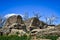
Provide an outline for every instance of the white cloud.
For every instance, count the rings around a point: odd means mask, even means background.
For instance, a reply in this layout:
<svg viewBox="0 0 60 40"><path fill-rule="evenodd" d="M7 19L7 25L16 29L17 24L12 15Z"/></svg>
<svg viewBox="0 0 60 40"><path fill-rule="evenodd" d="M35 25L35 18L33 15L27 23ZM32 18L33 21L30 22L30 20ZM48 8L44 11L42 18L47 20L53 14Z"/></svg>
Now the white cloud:
<svg viewBox="0 0 60 40"><path fill-rule="evenodd" d="M19 15L23 17L23 15L22 14L10 13L11 14L7 14L3 17L8 18L11 16L16 15L16 16Z"/></svg>

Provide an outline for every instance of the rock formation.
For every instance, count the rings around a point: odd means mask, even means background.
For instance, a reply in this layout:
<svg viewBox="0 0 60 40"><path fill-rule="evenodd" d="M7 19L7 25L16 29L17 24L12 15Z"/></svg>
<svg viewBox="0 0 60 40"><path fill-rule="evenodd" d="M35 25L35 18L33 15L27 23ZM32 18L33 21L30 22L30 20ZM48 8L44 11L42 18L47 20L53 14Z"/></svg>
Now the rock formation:
<svg viewBox="0 0 60 40"><path fill-rule="evenodd" d="M6 35L16 33L18 30L20 34L21 29L23 32L29 31L33 34L44 35L42 34L46 35L50 35L53 34L57 35L55 34L60 35L60 26L58 27L53 26L49 25L49 26L45 23L44 22L39 20L38 18L34 17L27 20L23 21L21 16L20 15L16 15L9 17L6 21L6 22L4 26L0 31L1 36L3 34L1 33L6 34L8 34ZM14 33L14 31L15 31L15 32Z"/></svg>
<svg viewBox="0 0 60 40"><path fill-rule="evenodd" d="M2 33L7 34L9 34L12 30L13 29L17 29L21 30L26 31L26 27L23 20L22 21L22 17L19 15L14 15L12 16L7 19L5 24L3 28L2 29Z"/></svg>
<svg viewBox="0 0 60 40"><path fill-rule="evenodd" d="M20 25L24 24L24 23L21 16L19 15L16 15L9 17L6 22L5 25L4 29L5 28L9 28L9 26L15 23Z"/></svg>
<svg viewBox="0 0 60 40"><path fill-rule="evenodd" d="M31 35L36 35L40 36L45 35L55 35L60 36L60 29L58 29L58 28L54 26L55 27L48 27L44 29L35 29L31 31Z"/></svg>
<svg viewBox="0 0 60 40"><path fill-rule="evenodd" d="M11 29L11 33L10 31L9 35L16 35L20 36L26 34L26 32L22 30L16 29Z"/></svg>
<svg viewBox="0 0 60 40"><path fill-rule="evenodd" d="M42 29L47 27L47 24L42 21L41 22L38 18L34 17L26 21L25 22L26 27L27 25L27 30L32 31L30 30L37 29Z"/></svg>

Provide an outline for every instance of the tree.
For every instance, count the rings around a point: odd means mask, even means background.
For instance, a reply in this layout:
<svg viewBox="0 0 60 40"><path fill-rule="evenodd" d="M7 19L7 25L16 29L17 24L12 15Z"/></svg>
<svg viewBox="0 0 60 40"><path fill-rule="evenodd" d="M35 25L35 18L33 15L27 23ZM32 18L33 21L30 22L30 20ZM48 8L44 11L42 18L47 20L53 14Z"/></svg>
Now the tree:
<svg viewBox="0 0 60 40"><path fill-rule="evenodd" d="M34 17L38 18L38 19L42 17L43 16L39 15L40 13L39 12L37 13L33 12L34 16Z"/></svg>
<svg viewBox="0 0 60 40"><path fill-rule="evenodd" d="M55 23L57 18L59 18L53 15L50 16L52 17L45 17L46 23L50 25L53 25L54 23L54 21Z"/></svg>
<svg viewBox="0 0 60 40"><path fill-rule="evenodd" d="M45 21L48 25L49 17L43 17L45 18Z"/></svg>
<svg viewBox="0 0 60 40"><path fill-rule="evenodd" d="M28 20L29 19L29 15L28 12L25 12L24 16L24 20Z"/></svg>
<svg viewBox="0 0 60 40"><path fill-rule="evenodd" d="M3 19L0 15L0 28L4 25L5 19Z"/></svg>

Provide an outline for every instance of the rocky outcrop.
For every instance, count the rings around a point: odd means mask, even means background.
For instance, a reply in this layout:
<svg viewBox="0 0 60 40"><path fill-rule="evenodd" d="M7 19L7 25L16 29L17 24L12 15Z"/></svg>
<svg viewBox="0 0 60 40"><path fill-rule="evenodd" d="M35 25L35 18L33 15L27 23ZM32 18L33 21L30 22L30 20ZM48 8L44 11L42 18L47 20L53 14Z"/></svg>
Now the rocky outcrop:
<svg viewBox="0 0 60 40"><path fill-rule="evenodd" d="M24 24L24 23L21 16L19 15L15 15L10 17L6 20L5 27L3 28L7 28L14 23L18 23L19 25Z"/></svg>
<svg viewBox="0 0 60 40"><path fill-rule="evenodd" d="M52 40L50 39L39 39L42 40Z"/></svg>
<svg viewBox="0 0 60 40"><path fill-rule="evenodd" d="M0 31L0 35L8 35L10 33L10 29L1 29Z"/></svg>
<svg viewBox="0 0 60 40"><path fill-rule="evenodd" d="M59 36L57 40L60 40L60 38Z"/></svg>
<svg viewBox="0 0 60 40"><path fill-rule="evenodd" d="M12 30L10 29L17 29L22 30L26 32L26 27L23 20L22 21L22 17L19 15L16 15L12 16L7 19L5 24L1 31L1 32L5 34L9 34Z"/></svg>
<svg viewBox="0 0 60 40"><path fill-rule="evenodd" d="M25 30L26 28L26 27L23 20L22 21L22 17L19 15L15 15L10 17L9 17L6 22L4 27L2 28L5 29L14 29L12 28L17 29L21 29Z"/></svg>
<svg viewBox="0 0 60 40"><path fill-rule="evenodd" d="M10 17L6 20L6 21L5 25L0 32L0 34L3 33L8 35L9 34L13 34L14 33L15 35L17 31L19 31L23 30L24 32L29 31L31 31L29 32L33 35L37 34L35 35L54 35L52 34L57 35L55 34L60 35L60 26L58 27L53 26L49 25L49 26L45 23L44 22L39 20L38 18L34 17L25 21L23 21L21 16L19 15L15 15ZM14 32L15 30L15 33Z"/></svg>
<svg viewBox="0 0 60 40"><path fill-rule="evenodd" d="M11 33L10 31L9 35L16 35L20 36L26 34L26 32L22 30L16 29L11 29Z"/></svg>
<svg viewBox="0 0 60 40"><path fill-rule="evenodd" d="M31 35L39 35L37 36L46 35L56 35L60 36L60 29L58 29L55 27L47 27L49 28L41 29L35 29L31 31Z"/></svg>
<svg viewBox="0 0 60 40"><path fill-rule="evenodd" d="M27 26L27 30L32 31L30 30L37 29L42 29L47 27L47 24L42 21L41 22L38 18L34 17L30 19L25 21L25 25Z"/></svg>

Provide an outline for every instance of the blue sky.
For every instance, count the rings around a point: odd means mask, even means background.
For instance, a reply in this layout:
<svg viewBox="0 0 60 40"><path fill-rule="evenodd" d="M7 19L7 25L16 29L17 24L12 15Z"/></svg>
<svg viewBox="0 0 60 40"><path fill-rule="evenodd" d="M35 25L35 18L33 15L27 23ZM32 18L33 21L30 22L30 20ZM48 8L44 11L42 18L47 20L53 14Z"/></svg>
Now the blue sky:
<svg viewBox="0 0 60 40"><path fill-rule="evenodd" d="M29 13L29 17L32 17L33 15L33 10L35 13L39 12L39 15L46 16L51 16L53 13L56 17L60 17L60 0L0 0L0 15L5 16L5 15L14 13L15 14L19 14L24 15L25 12L28 12ZM60 19L58 19L58 21L56 23L60 24ZM41 18L41 20L44 20L44 18Z"/></svg>

